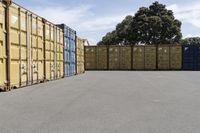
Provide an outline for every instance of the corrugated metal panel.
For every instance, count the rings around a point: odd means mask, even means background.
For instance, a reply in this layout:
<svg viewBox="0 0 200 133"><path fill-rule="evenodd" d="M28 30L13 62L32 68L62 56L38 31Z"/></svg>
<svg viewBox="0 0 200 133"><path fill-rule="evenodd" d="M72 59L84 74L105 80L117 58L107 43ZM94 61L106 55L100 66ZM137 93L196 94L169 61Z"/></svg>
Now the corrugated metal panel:
<svg viewBox="0 0 200 133"><path fill-rule="evenodd" d="M97 69L96 64L96 47L94 46L85 46L85 69L88 70L96 70Z"/></svg>
<svg viewBox="0 0 200 133"><path fill-rule="evenodd" d="M112 70L118 70L120 67L120 61L119 63L120 59L120 55L119 57L120 51L119 46L109 46L109 69Z"/></svg>
<svg viewBox="0 0 200 133"><path fill-rule="evenodd" d="M64 62L63 56L64 58L63 53L63 47L64 49L63 42L64 42L63 39L64 35L63 34L63 30L57 27L56 30L57 30L56 33L57 34L56 37L57 37L56 40L56 47L57 55L56 62L57 60L56 71L57 69L56 76L58 78L62 78L63 76L63 71L64 73L63 66L63 60Z"/></svg>
<svg viewBox="0 0 200 133"><path fill-rule="evenodd" d="M131 66L132 54L132 47L130 46L121 46L120 49L120 69L123 70L131 70Z"/></svg>
<svg viewBox="0 0 200 133"><path fill-rule="evenodd" d="M195 52L194 59L194 70L200 70L200 45L195 45L194 48L194 54Z"/></svg>
<svg viewBox="0 0 200 133"><path fill-rule="evenodd" d="M194 70L194 45L184 45L182 46L183 54L183 64L182 68L185 70Z"/></svg>
<svg viewBox="0 0 200 133"><path fill-rule="evenodd" d="M155 70L156 68L156 46L145 46L145 70Z"/></svg>
<svg viewBox="0 0 200 133"><path fill-rule="evenodd" d="M6 81L7 80L6 77L6 51L5 36L5 32L4 34L5 28L5 8L4 8L2 3L0 3L0 89L4 90Z"/></svg>
<svg viewBox="0 0 200 133"><path fill-rule="evenodd" d="M178 70L182 68L182 46L170 46L170 69Z"/></svg>
<svg viewBox="0 0 200 133"><path fill-rule="evenodd" d="M143 61L145 61L144 56L144 46L134 46L133 49L133 69L138 70L144 70L145 66L144 67L145 62Z"/></svg>
<svg viewBox="0 0 200 133"><path fill-rule="evenodd" d="M170 68L170 55L169 46L158 46L158 69L163 70L169 70Z"/></svg>
<svg viewBox="0 0 200 133"><path fill-rule="evenodd" d="M56 78L56 50L55 52L56 48L56 43L55 41L56 31L55 27L56 28L53 24L49 22L45 22L45 54L46 58L45 61L46 65L45 63L46 69L46 80L55 80Z"/></svg>
<svg viewBox="0 0 200 133"><path fill-rule="evenodd" d="M39 82L44 80L44 72L43 68L44 64L43 51L44 53L43 44L43 27L42 18L24 9L13 3L12 3L9 8L10 8L9 18L10 44L10 75L10 80L11 86L20 87L20 86L24 86L30 84L39 83Z"/></svg>
<svg viewBox="0 0 200 133"><path fill-rule="evenodd" d="M77 74L80 74L85 72L84 68L85 70L84 65L84 40L78 37L77 36L77 41L76 54L77 58L76 56L77 60Z"/></svg>
<svg viewBox="0 0 200 133"><path fill-rule="evenodd" d="M98 46L97 49L97 70L107 70L108 68L108 63L107 60L108 62L107 58L108 54L107 53L107 46Z"/></svg>
<svg viewBox="0 0 200 133"><path fill-rule="evenodd" d="M70 76L70 63L65 63L65 76Z"/></svg>

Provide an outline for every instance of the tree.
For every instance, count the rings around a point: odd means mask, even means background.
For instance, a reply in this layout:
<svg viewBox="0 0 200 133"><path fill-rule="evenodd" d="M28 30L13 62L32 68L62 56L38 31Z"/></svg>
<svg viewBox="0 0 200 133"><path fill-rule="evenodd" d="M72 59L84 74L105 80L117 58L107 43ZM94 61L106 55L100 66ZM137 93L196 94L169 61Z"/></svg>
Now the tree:
<svg viewBox="0 0 200 133"><path fill-rule="evenodd" d="M119 44L125 45L128 44L168 44L179 43L181 38L182 38L181 29L181 22L174 17L173 12L174 11L168 10L167 11L166 6L156 1L153 4L148 7L141 7L135 15L136 16L127 16L122 22L117 25L115 30L113 32L116 34L112 35L108 34L104 36L101 42L101 44L106 44L106 40L112 40L111 42L116 45Z"/></svg>
<svg viewBox="0 0 200 133"><path fill-rule="evenodd" d="M181 44L186 45L187 44L191 45L192 44L200 44L200 37L193 37L189 38L186 38L181 40Z"/></svg>

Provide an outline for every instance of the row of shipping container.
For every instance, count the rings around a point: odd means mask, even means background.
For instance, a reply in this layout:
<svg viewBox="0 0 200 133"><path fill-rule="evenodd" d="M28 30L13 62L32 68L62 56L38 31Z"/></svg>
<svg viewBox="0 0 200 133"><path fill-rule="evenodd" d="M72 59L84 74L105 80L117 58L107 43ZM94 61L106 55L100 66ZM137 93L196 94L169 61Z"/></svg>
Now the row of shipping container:
<svg viewBox="0 0 200 133"><path fill-rule="evenodd" d="M183 45L185 46L177 45L160 45L156 46L150 45L152 46L86 46L85 49L85 69L88 70L183 70L200 70L200 45Z"/></svg>
<svg viewBox="0 0 200 133"><path fill-rule="evenodd" d="M76 32L70 28L64 25L56 25L50 22L26 9L13 2L6 0L0 2L0 89L7 91L11 89L30 85L46 81L59 79L60 78L77 74L77 70L80 69L77 65L77 61L79 62L80 57L76 61L76 52L79 51L79 56L84 57L84 44L80 41L76 39ZM84 72L84 66L83 66L81 72ZM81 57L81 62L83 59Z"/></svg>

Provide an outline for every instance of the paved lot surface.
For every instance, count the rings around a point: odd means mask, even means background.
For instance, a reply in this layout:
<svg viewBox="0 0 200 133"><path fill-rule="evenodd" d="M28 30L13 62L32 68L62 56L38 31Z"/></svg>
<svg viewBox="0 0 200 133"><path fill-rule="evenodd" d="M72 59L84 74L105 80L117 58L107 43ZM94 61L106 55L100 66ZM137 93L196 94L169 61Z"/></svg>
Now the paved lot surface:
<svg viewBox="0 0 200 133"><path fill-rule="evenodd" d="M0 133L200 133L200 72L117 72L86 72L86 74L47 83L24 88L5 93L0 93Z"/></svg>

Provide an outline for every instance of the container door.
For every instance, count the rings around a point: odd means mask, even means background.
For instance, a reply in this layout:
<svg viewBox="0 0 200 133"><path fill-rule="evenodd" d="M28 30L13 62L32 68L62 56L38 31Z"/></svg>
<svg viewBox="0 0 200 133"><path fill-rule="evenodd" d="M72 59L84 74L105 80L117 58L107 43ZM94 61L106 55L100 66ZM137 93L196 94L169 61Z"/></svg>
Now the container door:
<svg viewBox="0 0 200 133"><path fill-rule="evenodd" d="M194 46L192 45L185 45L181 48L183 48L182 52L183 50L183 70L194 70Z"/></svg>
<svg viewBox="0 0 200 133"><path fill-rule="evenodd" d="M131 58L132 60L131 55L132 57L131 53L132 49L131 51L131 47L127 46L123 46L125 47L120 47L120 70L131 70Z"/></svg>
<svg viewBox="0 0 200 133"><path fill-rule="evenodd" d="M145 66L145 64L144 60L145 62L144 55L145 57L144 52L144 47L142 46L135 46L137 47L133 47L133 60L132 58L133 62L133 69L138 70L144 70Z"/></svg>
<svg viewBox="0 0 200 133"><path fill-rule="evenodd" d="M195 50L194 54L195 52L194 59L194 69L196 70L200 70L200 46L198 45L194 45L194 50Z"/></svg>
<svg viewBox="0 0 200 133"><path fill-rule="evenodd" d="M16 4L11 4L10 9L9 20L10 18L10 58L11 56L10 62L11 60L10 69L10 80L11 86L16 87L27 85L28 68L29 66L27 65L29 59L26 53L28 53L27 36L28 32L27 27L27 15L22 10L20 11L18 6L14 5Z"/></svg>
<svg viewBox="0 0 200 133"><path fill-rule="evenodd" d="M5 9L2 4L1 2L0 7L0 88L2 87L3 90L3 86L6 84L4 84L6 81L6 53L5 38L5 32L4 34L5 26Z"/></svg>

